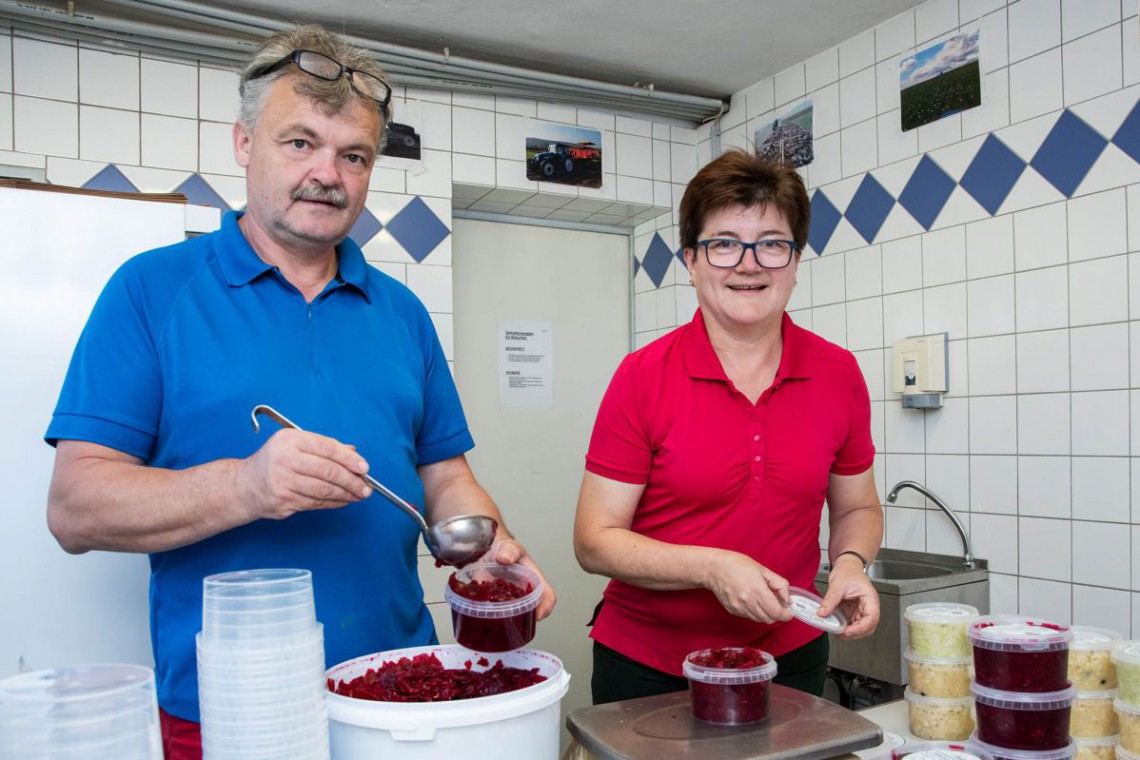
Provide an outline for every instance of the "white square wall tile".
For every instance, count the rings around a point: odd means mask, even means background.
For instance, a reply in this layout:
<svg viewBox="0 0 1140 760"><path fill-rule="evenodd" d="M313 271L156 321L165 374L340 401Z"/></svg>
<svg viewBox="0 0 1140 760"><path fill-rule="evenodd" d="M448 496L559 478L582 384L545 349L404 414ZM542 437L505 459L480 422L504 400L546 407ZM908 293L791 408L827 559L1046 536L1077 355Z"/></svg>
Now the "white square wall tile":
<svg viewBox="0 0 1140 760"><path fill-rule="evenodd" d="M1035 578L1021 577L1018 581L1019 614L1046 620L1068 626L1072 622L1071 589L1070 583Z"/></svg>
<svg viewBox="0 0 1140 760"><path fill-rule="evenodd" d="M1069 268L1070 320L1072 325L1083 325L1128 320L1128 285L1127 256L1117 256L1072 264Z"/></svg>
<svg viewBox="0 0 1140 760"><path fill-rule="evenodd" d="M805 76L806 90L810 92L817 90L823 86L837 81L839 77L838 48L831 48L808 59L805 64Z"/></svg>
<svg viewBox="0 0 1140 760"><path fill-rule="evenodd" d="M244 170L237 163L234 156L233 141L233 125L213 122L199 122L199 171L207 173L226 174L239 176L244 174Z"/></svg>
<svg viewBox="0 0 1140 760"><path fill-rule="evenodd" d="M3 33L0 37L0 92L12 93L12 39L10 35Z"/></svg>
<svg viewBox="0 0 1140 760"><path fill-rule="evenodd" d="M1017 391L1022 394L1035 393L1060 392L1069 390L1070 359L1069 354L1069 329L1022 333L1017 336Z"/></svg>
<svg viewBox="0 0 1140 760"><path fill-rule="evenodd" d="M1015 329L1015 302L1014 297L1015 279L1013 274L970 281L967 284L967 304L968 336L973 337L1011 333Z"/></svg>
<svg viewBox="0 0 1140 760"><path fill-rule="evenodd" d="M926 458L927 487L936 493L948 504L967 521L970 501L969 457L964 455L939 455L929 454ZM931 510L931 514L938 520L946 521L947 526L952 525L941 511ZM949 553L960 553L960 544Z"/></svg>
<svg viewBox="0 0 1140 760"><path fill-rule="evenodd" d="M141 163L146 166L195 171L198 167L198 122L194 120L148 114L143 113L141 117Z"/></svg>
<svg viewBox="0 0 1140 760"><path fill-rule="evenodd" d="M1073 391L1106 390L1129 388L1129 327L1127 322L1115 323L1072 329L1070 333L1071 355L1071 387Z"/></svg>
<svg viewBox="0 0 1140 760"><path fill-rule="evenodd" d="M1065 393L1051 394L1024 394L1017 396L1017 425L1018 453L1023 454L1046 455L1069 455L1071 447L1070 395Z"/></svg>
<svg viewBox="0 0 1140 760"><path fill-rule="evenodd" d="M856 299L883 295L882 278L881 247L876 245L860 249L849 251L845 254L846 294L847 299Z"/></svg>
<svg viewBox="0 0 1140 760"><path fill-rule="evenodd" d="M945 332L953 339L964 337L967 333L967 318L966 287L965 283L954 283L952 284L925 289L923 296L923 307L924 311L923 326L924 335Z"/></svg>
<svg viewBox="0 0 1140 760"><path fill-rule="evenodd" d="M1129 234L1129 251L1135 251L1140 250L1140 184L1132 185L1127 188L1127 223Z"/></svg>
<svg viewBox="0 0 1140 760"><path fill-rule="evenodd" d="M116 54L86 49L79 49L79 101L85 104L138 111L140 99L140 61L137 55Z"/></svg>
<svg viewBox="0 0 1140 760"><path fill-rule="evenodd" d="M921 43L952 31L958 26L958 0L929 0L916 7L915 12L916 42Z"/></svg>
<svg viewBox="0 0 1140 760"><path fill-rule="evenodd" d="M901 338L923 334L923 291L909 291L883 297L883 345L888 346Z"/></svg>
<svg viewBox="0 0 1140 760"><path fill-rule="evenodd" d="M988 560L991 573L1018 573L1018 518L1014 516L971 513L970 518L972 543L975 555Z"/></svg>
<svg viewBox="0 0 1140 760"><path fill-rule="evenodd" d="M1061 0L1061 26L1064 43L1116 23L1121 20L1121 0ZM1132 0L1123 0L1130 5L1130 10L1135 11L1136 5Z"/></svg>
<svg viewBox="0 0 1140 760"><path fill-rule="evenodd" d="M470 108L452 107L452 146L454 152L485 156L495 156L495 113L488 111Z"/></svg>
<svg viewBox="0 0 1140 760"><path fill-rule="evenodd" d="M876 65L876 97L878 113L883 114L889 111L900 109L901 105L899 86L900 75L899 71L900 57L896 56ZM901 129L901 117L896 113L894 121L896 128Z"/></svg>
<svg viewBox="0 0 1140 760"><path fill-rule="evenodd" d="M781 106L803 97L806 91L805 86L805 66L801 63L776 74L774 78L775 98L775 106Z"/></svg>
<svg viewBox="0 0 1140 760"><path fill-rule="evenodd" d="M945 398L942 408L928 412L925 416L925 449L928 454L959 454L964 455L969 453L969 404L967 398Z"/></svg>
<svg viewBox="0 0 1140 760"><path fill-rule="evenodd" d="M1074 586L1072 594L1073 598L1073 620L1075 624L1103 628L1121 633L1124 638L1129 638L1131 595L1128 590L1110 589L1088 586Z"/></svg>
<svg viewBox="0 0 1140 760"><path fill-rule="evenodd" d="M848 39L839 45L839 77L846 77L858 71L873 65L876 61L875 52L875 31L871 29Z"/></svg>
<svg viewBox="0 0 1140 760"><path fill-rule="evenodd" d="M1129 452L1130 422L1128 413L1130 401L1129 391L1098 391L1072 394L1072 454L1076 456L1127 456Z"/></svg>
<svg viewBox="0 0 1140 760"><path fill-rule="evenodd" d="M877 150L877 128L875 120L868 120L842 130L841 135L841 161L843 176L848 177L869 171L878 165Z"/></svg>
<svg viewBox="0 0 1140 760"><path fill-rule="evenodd" d="M813 308L811 312L812 316L812 331L826 340L841 346L852 348L846 337L846 311L844 305L842 303Z"/></svg>
<svg viewBox="0 0 1140 760"><path fill-rule="evenodd" d="M19 37L12 39L13 94L71 102L76 101L78 92L78 51L76 45L65 45Z"/></svg>
<svg viewBox="0 0 1140 760"><path fill-rule="evenodd" d="M13 104L13 145L16 152L73 158L78 158L78 106L74 103L27 97L16 95Z"/></svg>
<svg viewBox="0 0 1140 760"><path fill-rule="evenodd" d="M1071 577L1071 530L1069 521L1061 520L1023 517L1018 519L1019 561L1020 575L1038 578L1062 581L1069 581Z"/></svg>
<svg viewBox="0 0 1140 760"><path fill-rule="evenodd" d="M880 400L886 397L886 382L884 362L885 352L882 348L852 352L859 364L860 370L868 387L869 396L871 400Z"/></svg>
<svg viewBox="0 0 1140 760"><path fill-rule="evenodd" d="M1073 519L1126 523L1130 522L1130 460L1126 457L1072 457L1072 471Z"/></svg>
<svg viewBox="0 0 1140 760"><path fill-rule="evenodd" d="M847 346L850 350L864 350L880 348L884 347L883 332L883 302L881 298L874 297L865 299L850 301L846 302Z"/></svg>
<svg viewBox="0 0 1140 760"><path fill-rule="evenodd" d="M922 414L916 414L911 410L903 409L900 404L889 401L885 408L886 442L886 453L893 454L920 454L925 453L925 429L924 418Z"/></svg>
<svg viewBox="0 0 1140 760"><path fill-rule="evenodd" d="M926 525L925 520L926 510L905 508L887 507L885 511L885 524L884 546L889 548L907 551L926 551Z"/></svg>
<svg viewBox="0 0 1140 760"><path fill-rule="evenodd" d="M970 454L1016 454L1018 449L1018 432L1017 428L1018 412L1017 398L1013 396L996 396L992 397L970 397Z"/></svg>
<svg viewBox="0 0 1140 760"><path fill-rule="evenodd" d="M971 455L969 459L970 481L970 510L972 521L977 513L1006 514L1016 514L1018 506L1018 473L1017 466L1018 458L1014 456L991 456Z"/></svg>
<svg viewBox="0 0 1140 760"><path fill-rule="evenodd" d="M239 75L236 71L202 66L199 70L199 88L200 118L211 121L230 122L237 120L240 106L239 85Z"/></svg>
<svg viewBox="0 0 1140 760"><path fill-rule="evenodd" d="M1010 334L996 337L978 338L967 340L969 360L969 385L971 395L979 396L988 395L1008 395L1016 392L1017 374L1015 337Z"/></svg>
<svg viewBox="0 0 1140 760"><path fill-rule="evenodd" d="M883 293L892 293L922 288L923 283L922 260L922 238L918 235L882 243L883 276ZM1140 211L1140 192L1137 192L1137 207Z"/></svg>
<svg viewBox="0 0 1140 760"><path fill-rule="evenodd" d="M525 146L532 121L519 115L499 113L495 115L495 154L497 158L502 159L515 160L523 157L522 147Z"/></svg>
<svg viewBox="0 0 1140 760"><path fill-rule="evenodd" d="M923 260L923 284L927 287L966 280L966 250L965 229L962 225L922 234Z"/></svg>
<svg viewBox="0 0 1140 760"><path fill-rule="evenodd" d="M139 112L89 106L80 106L80 159L112 163L139 164L140 137Z"/></svg>
<svg viewBox="0 0 1140 760"><path fill-rule="evenodd" d="M198 71L197 66L156 60L144 57L140 61L141 110L150 113L193 118L198 118Z"/></svg>
<svg viewBox="0 0 1140 760"><path fill-rule="evenodd" d="M1064 97L1066 106L1071 105L1120 89L1122 85L1122 64L1121 29L1118 24L1068 43L1062 48ZM1130 31L1135 32L1134 25Z"/></svg>
<svg viewBox="0 0 1140 760"><path fill-rule="evenodd" d="M1009 29L1009 53L1011 62L1019 61L1059 45L1061 41L1061 0L1017 0L1008 7Z"/></svg>
<svg viewBox="0 0 1140 760"><path fill-rule="evenodd" d="M876 60L881 61L914 47L915 39L914 10L908 10L880 24L875 30L875 42Z"/></svg>
<svg viewBox="0 0 1140 760"><path fill-rule="evenodd" d="M812 93L813 109L813 136L821 136L831 134L838 131L841 127L841 118L839 88L839 83L831 83L817 90Z"/></svg>
<svg viewBox="0 0 1140 760"><path fill-rule="evenodd" d="M1114 190L1071 198L1067 204L1069 261L1075 261L1114 255L1127 251L1127 207L1126 192L1123 187Z"/></svg>
<svg viewBox="0 0 1140 760"><path fill-rule="evenodd" d="M651 179L654 175L653 171L654 163L652 138L626 134L618 132L616 136L616 174Z"/></svg>
<svg viewBox="0 0 1140 760"><path fill-rule="evenodd" d="M1073 566L1073 582L1122 589L1130 589L1131 579L1130 564L1123 561L1106 561L1106 558L1122 558L1129 555L1131 548L1131 538L1128 532L1113 524L1075 520L1072 524Z"/></svg>
<svg viewBox="0 0 1140 760"><path fill-rule="evenodd" d="M1015 277L1016 321L1018 332L1052 329L1068 326L1069 321L1069 307L1068 298L1069 280L1067 267L1060 266L1018 273Z"/></svg>
<svg viewBox="0 0 1140 760"><path fill-rule="evenodd" d="M841 80L839 84L840 100L841 126L848 127L876 116L876 73L873 67L861 70Z"/></svg>
<svg viewBox="0 0 1140 760"><path fill-rule="evenodd" d="M989 73L1007 67L1009 63L1008 36L1008 16L1005 6L1005 0L984 0L992 5L977 22L981 35L981 60L983 73ZM962 0L962 25L974 20L975 16L967 14L965 5L973 0Z"/></svg>
<svg viewBox="0 0 1140 760"><path fill-rule="evenodd" d="M1068 519L1071 515L1071 493L1072 489L1069 457L1040 456L1018 456L1018 513L1023 516L1062 518Z"/></svg>
<svg viewBox="0 0 1140 760"><path fill-rule="evenodd" d="M991 563L989 598L989 606L990 614L1016 614L1018 609L1018 576L997 573L993 572Z"/></svg>
<svg viewBox="0 0 1140 760"><path fill-rule="evenodd" d="M0 93L0 150L4 151L8 151L12 150L13 142L13 112L12 95L9 93Z"/></svg>
<svg viewBox="0 0 1140 760"><path fill-rule="evenodd" d="M1062 77L1062 58L1060 49L1055 49L1013 64L1009 68L1010 116L1012 124L1061 109L1064 105ZM1029 2L1033 0L1020 0L1020 2Z"/></svg>
<svg viewBox="0 0 1140 760"><path fill-rule="evenodd" d="M686 184L696 173L699 168L697 160L697 152L695 146L688 145L683 143L671 142L670 149L671 181L675 183Z"/></svg>
<svg viewBox="0 0 1140 760"><path fill-rule="evenodd" d="M452 268L447 266L420 265L409 265L407 275L407 285L421 301L429 312L446 313L453 313Z"/></svg>
<svg viewBox="0 0 1140 760"><path fill-rule="evenodd" d="M452 118L451 105L426 101L420 101L421 115L421 140L423 148L428 149L451 151L452 147Z"/></svg>
<svg viewBox="0 0 1140 760"><path fill-rule="evenodd" d="M1067 240L1067 205L1063 202L1023 210L1013 214L1013 235L1016 268L1018 271L1055 265L1067 261L1068 257L1065 244Z"/></svg>
<svg viewBox="0 0 1140 760"><path fill-rule="evenodd" d="M845 301L845 257L843 253L823 256L813 262L812 267L812 302L814 306L818 306Z"/></svg>

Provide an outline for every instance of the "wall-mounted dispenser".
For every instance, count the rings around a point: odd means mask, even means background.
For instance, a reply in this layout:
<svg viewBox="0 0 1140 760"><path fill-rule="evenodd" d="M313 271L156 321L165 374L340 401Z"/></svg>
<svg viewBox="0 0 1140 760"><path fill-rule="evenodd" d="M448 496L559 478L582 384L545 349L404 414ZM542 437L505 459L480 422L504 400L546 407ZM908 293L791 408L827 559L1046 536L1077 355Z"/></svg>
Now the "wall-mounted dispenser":
<svg viewBox="0 0 1140 760"><path fill-rule="evenodd" d="M902 394L902 407L919 409L940 408L942 404L942 396L948 389L948 333L909 337L896 341L893 345L893 380L894 392Z"/></svg>

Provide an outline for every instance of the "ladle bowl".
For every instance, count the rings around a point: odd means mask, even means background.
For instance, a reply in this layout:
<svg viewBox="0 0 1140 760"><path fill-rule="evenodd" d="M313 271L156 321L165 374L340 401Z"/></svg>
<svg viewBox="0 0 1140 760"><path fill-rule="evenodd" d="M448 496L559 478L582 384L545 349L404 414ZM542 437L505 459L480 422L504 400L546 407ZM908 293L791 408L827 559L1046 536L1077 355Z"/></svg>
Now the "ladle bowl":
<svg viewBox="0 0 1140 760"><path fill-rule="evenodd" d="M425 544L435 559L445 565L460 566L470 563L484 554L491 548L497 528L497 523L493 518L483 515L460 515L442 520L429 527L420 511L368 474L359 476L374 490L379 493L416 522L423 536ZM283 427L301 430L297 425L268 405L258 405L252 411L251 418L255 433L260 431L258 415L268 416Z"/></svg>

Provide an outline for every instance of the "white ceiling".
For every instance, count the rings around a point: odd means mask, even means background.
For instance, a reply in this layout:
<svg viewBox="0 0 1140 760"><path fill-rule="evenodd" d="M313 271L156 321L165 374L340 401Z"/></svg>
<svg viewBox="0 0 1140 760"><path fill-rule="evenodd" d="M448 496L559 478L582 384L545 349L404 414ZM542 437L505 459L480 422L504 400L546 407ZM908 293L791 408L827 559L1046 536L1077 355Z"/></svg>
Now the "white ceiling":
<svg viewBox="0 0 1140 760"><path fill-rule="evenodd" d="M624 85L654 85L657 90L727 99L732 93L806 59L919 4L922 0L721 0L712 3L681 0L269 0L237 0L233 2L194 2L200 8L212 6L282 20L312 20L351 35L441 53L446 46L453 56L517 66Z"/></svg>

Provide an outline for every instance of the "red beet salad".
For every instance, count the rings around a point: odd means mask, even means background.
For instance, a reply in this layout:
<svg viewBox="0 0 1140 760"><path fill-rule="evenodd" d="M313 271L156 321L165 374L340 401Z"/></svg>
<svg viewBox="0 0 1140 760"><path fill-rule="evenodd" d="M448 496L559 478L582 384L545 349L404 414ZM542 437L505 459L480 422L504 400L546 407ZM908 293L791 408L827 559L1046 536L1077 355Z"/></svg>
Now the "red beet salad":
<svg viewBox="0 0 1140 760"><path fill-rule="evenodd" d="M328 690L342 696L366 700L392 702L434 702L458 700L497 695L525 688L547 680L545 676L539 675L538 668L522 669L505 666L500 659L485 671L473 670L473 663L484 667L490 663L486 658L480 658L474 663L468 659L462 669L446 669L436 655L426 653L392 662L385 662L378 668L368 670L365 674L351 680L338 682L334 679L328 679Z"/></svg>

